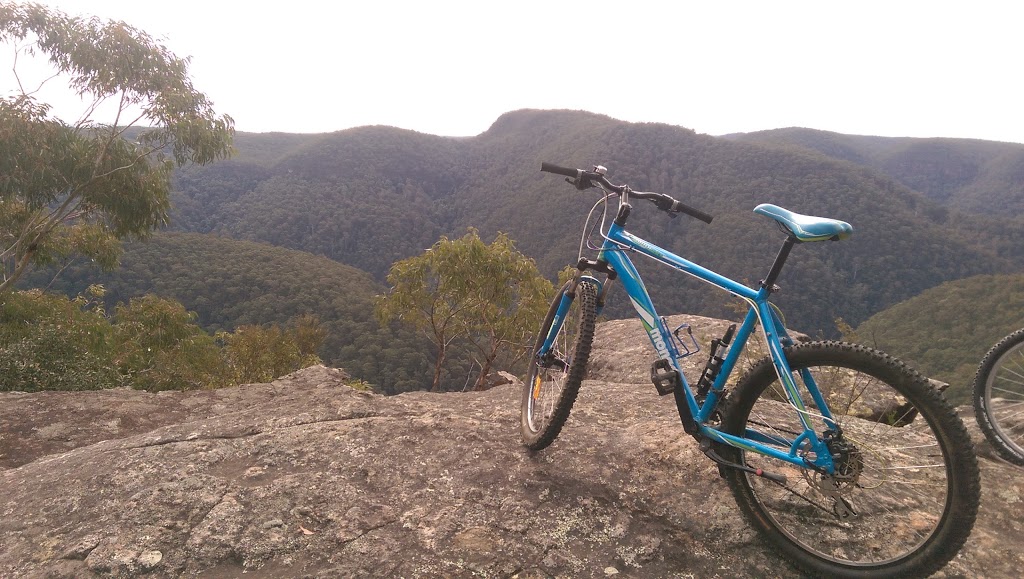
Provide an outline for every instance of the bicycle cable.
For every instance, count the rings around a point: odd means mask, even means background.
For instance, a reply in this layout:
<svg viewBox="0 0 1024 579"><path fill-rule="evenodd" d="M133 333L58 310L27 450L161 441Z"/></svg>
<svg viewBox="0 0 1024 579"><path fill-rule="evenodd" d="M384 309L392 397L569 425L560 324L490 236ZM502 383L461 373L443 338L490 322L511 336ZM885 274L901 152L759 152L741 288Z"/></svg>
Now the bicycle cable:
<svg viewBox="0 0 1024 579"><path fill-rule="evenodd" d="M597 250L601 248L594 247L590 240L593 235L595 228L603 228L607 213L607 200L610 195L606 195L597 201L588 213L584 226L580 242L578 259L584 258L584 246L589 250ZM590 225L598 206L605 205L600 221L595 221L593 226Z"/></svg>

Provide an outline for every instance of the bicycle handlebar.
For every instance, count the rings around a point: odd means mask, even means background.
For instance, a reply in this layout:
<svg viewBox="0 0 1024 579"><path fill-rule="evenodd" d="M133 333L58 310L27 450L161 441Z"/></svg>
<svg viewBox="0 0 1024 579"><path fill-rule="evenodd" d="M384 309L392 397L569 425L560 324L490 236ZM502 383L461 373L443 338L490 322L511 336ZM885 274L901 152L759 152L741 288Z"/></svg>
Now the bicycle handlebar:
<svg viewBox="0 0 1024 579"><path fill-rule="evenodd" d="M569 168L542 161L541 171L565 176L570 183L581 190L596 186L615 193L621 196L624 192L633 197L650 200L660 209L673 216L678 213L683 213L709 224L713 221L713 216L683 203L666 194L649 192L636 192L631 190L625 185L614 185L600 172Z"/></svg>
<svg viewBox="0 0 1024 579"><path fill-rule="evenodd" d="M683 213L709 224L713 221L713 216L707 213L687 205L666 195L665 197L667 197L672 200L671 207L672 208L665 210L671 213Z"/></svg>
<svg viewBox="0 0 1024 579"><path fill-rule="evenodd" d="M546 162L542 162L541 169L542 172L548 172L561 175L572 178L578 177L581 170L563 167Z"/></svg>

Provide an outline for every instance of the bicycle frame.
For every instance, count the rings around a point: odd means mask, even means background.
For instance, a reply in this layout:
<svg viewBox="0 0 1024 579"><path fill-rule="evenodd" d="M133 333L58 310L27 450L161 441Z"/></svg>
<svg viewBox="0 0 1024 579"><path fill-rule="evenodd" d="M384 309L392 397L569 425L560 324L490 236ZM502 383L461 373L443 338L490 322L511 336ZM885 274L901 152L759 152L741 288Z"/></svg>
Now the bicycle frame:
<svg viewBox="0 0 1024 579"><path fill-rule="evenodd" d="M649 372L658 395L672 394L684 432L693 437L731 489L741 512L764 539L804 571L814 576L897 577L931 575L951 560L966 542L978 512L980 480L972 439L953 409L924 377L897 359L864 345L822 340L796 346L771 298L780 289L775 285L795 244L845 240L854 230L846 221L797 213L771 203L759 203L752 211L773 221L786 238L763 280L742 284L625 231L635 201L646 201L672 218L682 214L710 224L715 217L668 194L634 190L606 179L607 168L594 164L592 171L542 163L540 171L561 176L578 191L601 189L584 222L574 274L557 293L544 317L521 399L520 433L527 449L537 451L549 447L566 424L595 354L596 314L604 308L615 281L620 280L656 353ZM732 324L705 349L707 364L690 387L682 360L702 349L685 324L673 330L658 313L632 258L637 253L742 300L747 307L741 324ZM763 359L748 368L747 351ZM737 385L730 377L739 372L745 374Z"/></svg>
<svg viewBox="0 0 1024 579"><path fill-rule="evenodd" d="M803 369L801 376L818 410L816 414L807 411L782 348L793 343L780 319L769 302L770 288L753 289L705 268L630 233L615 222L609 228L598 254L598 262L606 262L621 281L659 357L667 359L678 373L682 384L683 398L676 392L676 400L680 413L688 412L697 423L699 435L716 442L774 457L802 468L810 467L831 474L835 471L832 457L824 442L814 431L811 417L823 419L826 428L834 429L836 424L810 372ZM735 336L713 385L701 405L686 380L678 361L679 353L672 335L664 320L657 313L646 287L628 255L628 251L639 253L710 284L745 300L751 307ZM788 400L798 414L804 431L792 440L748 428L743 437L724 433L709 423L724 392L724 386L758 321L761 326L776 371L783 385ZM567 292L563 296L550 332L541 351L548 350L574 298ZM800 452L809 448L814 457L813 461L806 460ZM587 275L602 288L601 281Z"/></svg>

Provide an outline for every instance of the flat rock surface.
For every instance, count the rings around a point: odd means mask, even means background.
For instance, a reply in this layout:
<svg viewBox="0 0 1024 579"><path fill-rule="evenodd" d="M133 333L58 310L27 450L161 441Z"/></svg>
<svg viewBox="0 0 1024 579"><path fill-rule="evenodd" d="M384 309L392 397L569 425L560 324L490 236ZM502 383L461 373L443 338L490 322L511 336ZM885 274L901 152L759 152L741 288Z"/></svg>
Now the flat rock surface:
<svg viewBox="0 0 1024 579"><path fill-rule="evenodd" d="M519 441L519 387L502 386L483 392L446 394L413 393L387 397L356 391L342 385L343 372L323 367L308 368L273 382L208 392L152 394L127 390L0 395L0 577L753 577L799 577L799 573L765 546L740 515L717 470L683 432L670 397L659 397L647 379L653 352L648 346L623 351L614 343L643 343L635 322L610 322L599 327L593 370L559 439L545 451L528 453ZM1021 504L1023 470L993 458L965 408L964 419L979 443L984 501L970 542L938 577L1017 577L1024 566L1024 511ZM694 334L720 335L723 324Z"/></svg>

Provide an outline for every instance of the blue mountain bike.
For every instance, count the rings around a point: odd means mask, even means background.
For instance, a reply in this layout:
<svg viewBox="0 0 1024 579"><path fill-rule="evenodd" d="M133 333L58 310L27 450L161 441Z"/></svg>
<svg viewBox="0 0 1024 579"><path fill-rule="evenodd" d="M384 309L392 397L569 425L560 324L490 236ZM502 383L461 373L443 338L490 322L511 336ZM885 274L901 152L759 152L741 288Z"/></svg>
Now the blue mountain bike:
<svg viewBox="0 0 1024 579"><path fill-rule="evenodd" d="M526 447L539 451L554 441L568 417L586 373L595 323L613 281L620 281L656 352L650 375L658 394L673 396L685 432L694 437L705 455L717 464L745 517L773 547L806 572L832 577L905 577L929 575L944 566L966 542L976 517L980 494L979 471L969 434L953 409L926 379L889 355L863 346L831 341L794 343L770 299L789 253L796 244L847 238L853 230L846 222L797 214L772 204L758 205L754 211L775 221L787 238L765 278L756 288L742 285L627 232L632 200L646 200L673 216L681 212L709 223L713 218L664 194L637 191L608 181L604 167L581 170L543 163L540 170L564 176L578 190L596 188L603 193L586 220L576 275L558 291L537 336L522 399L521 430ZM740 328L733 326L707 348L708 363L692 387L679 361L693 351L684 329L671 330L659 315L629 255L640 254L724 290L750 304ZM738 381L729 379L754 330L761 332L770 354L747 368ZM594 260L584 256L583 245L597 252ZM613 198L618 201L613 220L608 223Z"/></svg>

